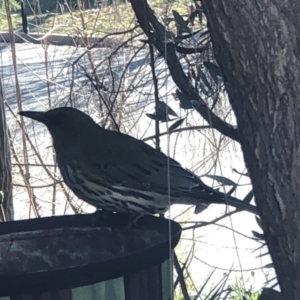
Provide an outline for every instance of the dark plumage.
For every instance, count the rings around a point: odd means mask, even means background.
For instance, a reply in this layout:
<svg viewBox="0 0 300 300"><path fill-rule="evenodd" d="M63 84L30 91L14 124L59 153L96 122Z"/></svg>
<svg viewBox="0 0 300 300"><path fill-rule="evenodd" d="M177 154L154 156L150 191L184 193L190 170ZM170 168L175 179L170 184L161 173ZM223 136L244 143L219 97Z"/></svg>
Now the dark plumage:
<svg viewBox="0 0 300 300"><path fill-rule="evenodd" d="M78 197L99 209L123 213L153 214L166 212L168 205L168 172L169 172L171 203L196 205L199 211L203 210L211 203L226 203L240 209L256 213L256 208L235 198L226 195L207 186L193 173L181 167L179 163L169 157L169 167L167 156L141 141L122 133L106 130L97 125L90 117L77 109L64 107L50 110L45 112L21 111L19 114L36 120L46 125L52 136L58 165L65 183Z"/></svg>

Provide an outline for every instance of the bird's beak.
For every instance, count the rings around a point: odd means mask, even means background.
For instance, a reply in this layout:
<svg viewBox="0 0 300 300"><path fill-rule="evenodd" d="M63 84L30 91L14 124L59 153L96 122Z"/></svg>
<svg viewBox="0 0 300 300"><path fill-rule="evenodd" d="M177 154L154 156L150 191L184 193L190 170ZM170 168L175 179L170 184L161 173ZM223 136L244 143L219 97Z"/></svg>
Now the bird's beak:
<svg viewBox="0 0 300 300"><path fill-rule="evenodd" d="M45 115L45 112L31 111L21 111L20 110L19 115L27 117L35 120L45 124L47 123L47 119Z"/></svg>

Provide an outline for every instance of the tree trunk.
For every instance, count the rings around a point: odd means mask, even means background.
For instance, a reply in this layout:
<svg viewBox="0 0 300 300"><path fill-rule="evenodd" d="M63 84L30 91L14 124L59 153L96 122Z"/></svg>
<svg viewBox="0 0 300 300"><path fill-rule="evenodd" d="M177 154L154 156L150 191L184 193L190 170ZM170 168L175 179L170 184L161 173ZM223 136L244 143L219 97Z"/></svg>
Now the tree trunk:
<svg viewBox="0 0 300 300"><path fill-rule="evenodd" d="M239 0L202 0L207 18L216 57L224 76L226 86L232 106L236 114L242 147L246 163L251 175L256 201L262 220L267 243L274 263L282 293L282 300L299 299L300 295L300 98L300 62L299 58L300 48L299 23L300 17L300 2L296 0L272 0L261 1Z"/></svg>
<svg viewBox="0 0 300 300"><path fill-rule="evenodd" d="M13 220L14 211L13 207L12 196L12 190L11 169L11 165L10 146L8 137L7 132L7 128L5 114L4 101L4 97L2 87L2 81L0 77L0 198L1 204L0 202L0 207L3 206L0 210L0 221L9 220Z"/></svg>

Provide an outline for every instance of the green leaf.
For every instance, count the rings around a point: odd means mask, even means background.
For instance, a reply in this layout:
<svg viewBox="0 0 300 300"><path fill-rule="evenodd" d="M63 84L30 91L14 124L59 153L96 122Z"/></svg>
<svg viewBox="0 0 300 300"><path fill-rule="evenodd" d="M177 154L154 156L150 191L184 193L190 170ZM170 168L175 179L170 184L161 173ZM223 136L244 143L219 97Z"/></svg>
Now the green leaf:
<svg viewBox="0 0 300 300"><path fill-rule="evenodd" d="M236 190L237 186L238 185L233 185L232 188L228 191L229 192L225 194L230 195Z"/></svg>
<svg viewBox="0 0 300 300"><path fill-rule="evenodd" d="M229 179L222 176L214 175L207 175L205 176L215 180L224 185L234 186L238 185L235 182Z"/></svg>
<svg viewBox="0 0 300 300"><path fill-rule="evenodd" d="M232 171L240 175L250 177L248 171L246 173L242 173L238 171L234 168L233 167Z"/></svg>
<svg viewBox="0 0 300 300"><path fill-rule="evenodd" d="M206 86L210 91L214 91L213 90L205 74L200 68L201 67L197 68L198 74L197 73L197 77L198 81L200 78Z"/></svg>
<svg viewBox="0 0 300 300"><path fill-rule="evenodd" d="M216 105L220 98L218 94L216 94L211 97L213 99L213 103L210 109L213 111Z"/></svg>
<svg viewBox="0 0 300 300"><path fill-rule="evenodd" d="M252 253L259 251L267 246L266 245L265 243L262 243L261 246L260 246L251 252L254 252ZM255 240L260 242L265 241L257 238L256 238L252 238Z"/></svg>
<svg viewBox="0 0 300 300"><path fill-rule="evenodd" d="M204 66L211 72L218 76L221 76L222 78L222 74L220 69L219 66L218 66L215 64L208 61L207 62L203 62Z"/></svg>
<svg viewBox="0 0 300 300"><path fill-rule="evenodd" d="M176 94L180 102L180 107L184 109L192 109L193 107L193 106L188 98L181 92L177 89L176 92Z"/></svg>
<svg viewBox="0 0 300 300"><path fill-rule="evenodd" d="M262 267L265 268L274 268L274 264L272 263L270 263L264 266Z"/></svg>
<svg viewBox="0 0 300 300"><path fill-rule="evenodd" d="M260 254L255 257L258 258L264 257L269 255L269 252L265 252L265 253Z"/></svg>
<svg viewBox="0 0 300 300"><path fill-rule="evenodd" d="M160 111L159 110L165 114L168 114L173 116L178 117L178 116L167 104L162 101L158 101L156 104L156 112Z"/></svg>
<svg viewBox="0 0 300 300"><path fill-rule="evenodd" d="M172 12L173 14L177 29L178 36L179 35L181 35L183 33L191 33L191 31L187 24L187 20L186 22L182 17L177 11L173 10Z"/></svg>
<svg viewBox="0 0 300 300"><path fill-rule="evenodd" d="M203 62L204 66L208 69L209 72L216 84L220 83L219 82L219 80L217 76L221 76L222 78L222 74L219 68L216 64L209 62Z"/></svg>
<svg viewBox="0 0 300 300"><path fill-rule="evenodd" d="M139 41L145 44L150 44L150 43L149 39L145 40L146 39L140 39Z"/></svg>
<svg viewBox="0 0 300 300"><path fill-rule="evenodd" d="M200 88L202 92L205 96L209 96L209 94L206 87L201 80L199 83Z"/></svg>
<svg viewBox="0 0 300 300"><path fill-rule="evenodd" d="M265 240L264 234L259 233L256 231L252 231L252 233L254 236L255 237L258 239L263 240Z"/></svg>
<svg viewBox="0 0 300 300"><path fill-rule="evenodd" d="M249 204L253 198L254 195L252 189L245 197L243 200L244 202Z"/></svg>
<svg viewBox="0 0 300 300"><path fill-rule="evenodd" d="M181 119L178 120L169 127L169 131L171 131L175 129L181 125L185 119L185 118Z"/></svg>
<svg viewBox="0 0 300 300"><path fill-rule="evenodd" d="M199 100L190 100L190 102L193 108L196 108L200 106L201 104Z"/></svg>
<svg viewBox="0 0 300 300"><path fill-rule="evenodd" d="M194 36L200 32L202 31L200 30L199 30L192 32L193 33L183 35L179 35L175 36L173 40L176 46L184 40L193 38Z"/></svg>
<svg viewBox="0 0 300 300"><path fill-rule="evenodd" d="M255 216L256 221L259 227L262 229L261 219L257 216Z"/></svg>
<svg viewBox="0 0 300 300"><path fill-rule="evenodd" d="M166 115L167 114L161 113L157 113L159 114L147 114L145 115L151 119L156 120L163 122L170 121L169 117L168 119Z"/></svg>

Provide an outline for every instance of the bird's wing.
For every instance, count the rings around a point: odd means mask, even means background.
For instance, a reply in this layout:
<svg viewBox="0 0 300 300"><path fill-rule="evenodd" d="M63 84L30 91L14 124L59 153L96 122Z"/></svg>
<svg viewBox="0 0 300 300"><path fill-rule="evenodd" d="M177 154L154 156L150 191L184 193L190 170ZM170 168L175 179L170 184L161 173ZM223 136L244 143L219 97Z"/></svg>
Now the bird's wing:
<svg viewBox="0 0 300 300"><path fill-rule="evenodd" d="M169 184L172 189L189 191L194 187L198 186L199 182L195 175L183 169L179 164L175 164L171 161L170 164L158 162L153 159L152 162L146 162L142 164L129 162L121 165L115 164L104 165L100 164L94 165L91 167L94 169L93 173L97 174L110 184L117 185L121 185L125 187L140 190L151 190L152 188L157 190L162 189L166 192Z"/></svg>
<svg viewBox="0 0 300 300"><path fill-rule="evenodd" d="M111 185L121 185L125 187L140 190L150 190L154 189L158 192L162 190L166 193L169 185L172 190L183 191L189 191L193 188L198 186L201 182L197 176L191 172L183 168L179 163L160 152L145 144L139 141L135 140L135 142L140 142L133 148L128 150L124 149L120 150L117 147L110 150L112 155L117 158L122 156L122 159L100 159L99 158L93 160L89 158L86 162L81 162L81 168L83 172L101 178L102 182L105 182ZM121 151L118 153L112 153L115 151Z"/></svg>
<svg viewBox="0 0 300 300"><path fill-rule="evenodd" d="M227 203L241 209L256 213L255 207L241 201L232 197L219 192L206 185L193 173L183 168L179 163L140 141L134 140L134 146L129 145L128 148L114 146L112 147L107 142L106 153L102 151L102 156L96 155L98 152L97 145L93 146L93 151L84 156L86 160L81 157L68 163L72 169L79 171L81 179L86 178L93 185L99 185L109 189L114 186L120 186L138 191L151 191L161 194L167 194L169 188L172 195L178 199L177 203L198 205L204 205L200 202L206 202L205 207L210 203Z"/></svg>

